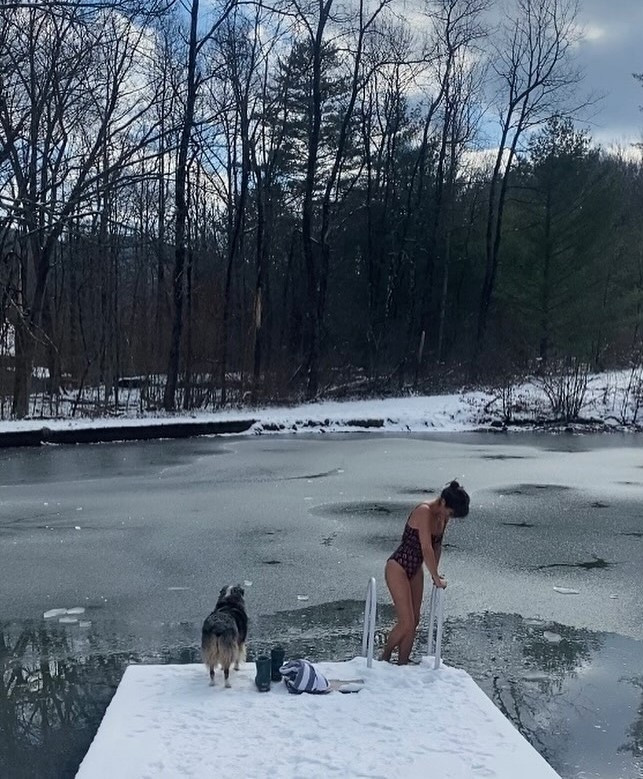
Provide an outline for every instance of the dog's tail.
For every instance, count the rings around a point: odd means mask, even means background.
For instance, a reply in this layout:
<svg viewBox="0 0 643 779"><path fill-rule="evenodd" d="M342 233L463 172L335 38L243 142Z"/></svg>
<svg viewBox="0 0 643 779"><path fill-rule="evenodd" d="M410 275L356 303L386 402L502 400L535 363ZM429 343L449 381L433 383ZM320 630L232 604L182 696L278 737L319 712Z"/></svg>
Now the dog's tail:
<svg viewBox="0 0 643 779"><path fill-rule="evenodd" d="M208 668L213 668L218 664L224 669L228 669L239 661L240 657L239 645L233 636L227 634L219 635L212 634L208 636L204 635L202 641L202 655L203 661Z"/></svg>

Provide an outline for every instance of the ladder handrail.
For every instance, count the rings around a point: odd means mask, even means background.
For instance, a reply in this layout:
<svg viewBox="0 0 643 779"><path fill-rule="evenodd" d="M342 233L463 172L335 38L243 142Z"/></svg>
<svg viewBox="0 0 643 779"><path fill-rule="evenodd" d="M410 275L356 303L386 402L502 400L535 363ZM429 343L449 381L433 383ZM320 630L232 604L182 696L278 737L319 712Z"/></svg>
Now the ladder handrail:
<svg viewBox="0 0 643 779"><path fill-rule="evenodd" d="M364 622L362 642L362 655L367 658L367 667L372 668L374 649L374 638L377 606L376 595L376 581L373 576L368 583L366 594L364 616Z"/></svg>
<svg viewBox="0 0 643 779"><path fill-rule="evenodd" d="M438 669L441 662L441 649L443 632L444 610L444 603L446 595L445 589L436 587L432 582L431 592L428 601L429 620L428 633L427 658L434 657L434 669Z"/></svg>
<svg viewBox="0 0 643 779"><path fill-rule="evenodd" d="M425 601L428 605L429 616L427 658L434 657L434 669L439 669L441 662L441 652L443 632L444 612L444 605L446 593L444 588L438 588L432 583L430 595ZM368 669L372 667L374 651L374 638L377 606L376 591L376 579L372 576L368 583L365 601L363 634L362 639L362 656L366 657Z"/></svg>

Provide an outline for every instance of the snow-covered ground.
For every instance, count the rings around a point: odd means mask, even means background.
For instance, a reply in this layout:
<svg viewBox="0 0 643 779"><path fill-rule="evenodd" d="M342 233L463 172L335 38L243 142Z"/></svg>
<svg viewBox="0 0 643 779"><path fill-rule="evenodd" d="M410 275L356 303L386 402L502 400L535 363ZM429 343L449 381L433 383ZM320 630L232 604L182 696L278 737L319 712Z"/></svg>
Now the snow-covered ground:
<svg viewBox="0 0 643 779"><path fill-rule="evenodd" d="M434 671L431 664L403 667L377 662L368 670L364 657L341 663L320 663L316 666L330 679L348 680L363 679L365 684L357 694L290 695L283 684L274 684L268 693L258 693L253 683L255 664L246 663L238 673L232 673L232 688L209 687L206 669L199 665L129 665L98 732L77 774L77 779L139 779L143 777L268 777L272 779L328 777L439 777L443 779L554 779L558 776L463 670L443 666Z"/></svg>
<svg viewBox="0 0 643 779"><path fill-rule="evenodd" d="M117 417L81 417L57 419L42 417L17 421L11 420L0 421L0 433L41 429L45 426L52 430L62 430L125 426L167 425L179 422L220 422L242 420L254 420L246 433L251 434L277 432L335 432L351 430L426 432L435 431L451 432L476 430L508 423L522 426L539 425L562 415L553 408L556 401L565 406L578 403L580 418L594 420L608 427L635 428L643 423L643 367L631 370L591 375L587 378L587 388L582 392L574 383L573 377L506 385L502 387L428 396L408 395L404 397L368 400L328 401L281 407L248 407L211 412L203 411L171 415L152 413L143 415L125 411Z"/></svg>
<svg viewBox="0 0 643 779"><path fill-rule="evenodd" d="M457 395L431 396L337 402L319 402L290 407L272 407L223 410L216 412L195 412L188 414L166 415L124 416L115 418L33 419L0 422L0 432L32 430L45 426L51 430L130 426L144 426L152 424L170 425L177 422L209 422L245 420L255 420L248 433L287 431L286 432L325 430L329 432L354 427L365 428L363 422L370 420L381 421L382 425L371 429L382 429L415 431L431 429L440 430L469 430L477 427L477 407L488 399L484 393L464 393Z"/></svg>

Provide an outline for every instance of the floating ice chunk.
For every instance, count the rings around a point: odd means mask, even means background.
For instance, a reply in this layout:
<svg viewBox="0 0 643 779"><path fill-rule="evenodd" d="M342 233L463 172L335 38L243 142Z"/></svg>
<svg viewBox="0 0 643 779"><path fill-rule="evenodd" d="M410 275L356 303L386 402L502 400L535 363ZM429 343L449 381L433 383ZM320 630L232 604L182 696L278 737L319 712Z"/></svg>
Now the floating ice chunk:
<svg viewBox="0 0 643 779"><path fill-rule="evenodd" d="M610 594L610 599L618 599L618 595L616 594Z"/></svg>
<svg viewBox="0 0 643 779"><path fill-rule="evenodd" d="M252 581L248 580L244 580L243 584L244 584L245 587L249 587L252 586Z"/></svg>
<svg viewBox="0 0 643 779"><path fill-rule="evenodd" d="M307 595L297 595L297 600L300 601L307 601L309 600L309 596Z"/></svg>
<svg viewBox="0 0 643 779"><path fill-rule="evenodd" d="M79 627L83 628L87 628L91 626L91 621L87 620L83 621L79 621Z"/></svg>
<svg viewBox="0 0 643 779"><path fill-rule="evenodd" d="M69 616L63 616L59 618L59 623L68 624L74 624L78 622L78 618L77 617Z"/></svg>
<svg viewBox="0 0 643 779"><path fill-rule="evenodd" d="M546 673L535 671L531 672L527 672L522 675L523 679L528 682L540 682L549 680L549 677Z"/></svg>
<svg viewBox="0 0 643 779"><path fill-rule="evenodd" d="M78 507L77 506L76 511L82 511L83 509L82 507Z"/></svg>
<svg viewBox="0 0 643 779"><path fill-rule="evenodd" d="M553 586L553 590L561 594L572 595L578 595L579 591L575 589L565 587Z"/></svg>
<svg viewBox="0 0 643 779"><path fill-rule="evenodd" d="M561 635L550 631L544 631L543 637L547 642L552 643L560 643L562 639Z"/></svg>
<svg viewBox="0 0 643 779"><path fill-rule="evenodd" d="M72 607L74 608L67 609L66 612L67 615L77 615L82 614L86 611L84 607Z"/></svg>
<svg viewBox="0 0 643 779"><path fill-rule="evenodd" d="M75 528L73 529L77 530L81 530L81 527L79 526L75 526Z"/></svg>
<svg viewBox="0 0 643 779"><path fill-rule="evenodd" d="M46 619L57 617L61 616L66 614L67 612L66 608L55 608L44 612L43 617Z"/></svg>

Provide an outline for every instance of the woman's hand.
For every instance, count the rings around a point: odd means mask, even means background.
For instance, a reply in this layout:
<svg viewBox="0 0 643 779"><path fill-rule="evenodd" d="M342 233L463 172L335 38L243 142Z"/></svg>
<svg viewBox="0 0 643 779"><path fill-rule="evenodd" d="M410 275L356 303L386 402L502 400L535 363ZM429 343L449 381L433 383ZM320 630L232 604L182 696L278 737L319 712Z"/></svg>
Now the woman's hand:
<svg viewBox="0 0 643 779"><path fill-rule="evenodd" d="M437 578L433 576L433 581L434 585L438 588L443 589L447 587L447 580L439 576Z"/></svg>

